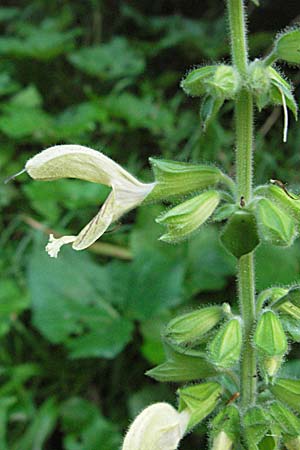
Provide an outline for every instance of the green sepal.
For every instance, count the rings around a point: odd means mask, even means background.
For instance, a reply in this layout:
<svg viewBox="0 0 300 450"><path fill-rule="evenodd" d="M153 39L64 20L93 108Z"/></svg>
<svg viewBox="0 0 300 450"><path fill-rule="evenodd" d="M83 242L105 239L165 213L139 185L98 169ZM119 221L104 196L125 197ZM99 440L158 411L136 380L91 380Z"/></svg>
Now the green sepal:
<svg viewBox="0 0 300 450"><path fill-rule="evenodd" d="M200 342L207 333L213 329L220 321L223 317L223 310L221 306L210 306L188 313L176 317L168 323L164 331L164 337L177 345L186 346L191 346Z"/></svg>
<svg viewBox="0 0 300 450"><path fill-rule="evenodd" d="M289 409L279 402L273 402L269 407L269 412L278 425L283 436L284 442L287 442L300 435L300 419L293 414Z"/></svg>
<svg viewBox="0 0 300 450"><path fill-rule="evenodd" d="M255 6L258 6L256 7L260 6L259 0L251 0L253 4L254 2Z"/></svg>
<svg viewBox="0 0 300 450"><path fill-rule="evenodd" d="M253 213L245 210L238 210L230 217L221 234L220 238L222 243L227 250L237 258L242 256L251 252L256 248L260 241L257 229L256 219ZM246 235L248 239L244 239Z"/></svg>
<svg viewBox="0 0 300 450"><path fill-rule="evenodd" d="M203 131L206 131L207 128L213 119L216 117L224 102L224 99L220 97L215 97L210 95L206 95L208 96L205 96L201 104L200 111L200 118Z"/></svg>
<svg viewBox="0 0 300 450"><path fill-rule="evenodd" d="M225 432L228 437L233 443L237 441L239 437L241 429L241 423L240 414L238 408L234 405L228 405L219 412L211 422L211 427L212 431L211 436L216 440L221 432Z"/></svg>
<svg viewBox="0 0 300 450"><path fill-rule="evenodd" d="M293 64L300 64L300 28L296 29L292 29L280 35L277 39L275 45L275 50L276 56L280 59Z"/></svg>
<svg viewBox="0 0 300 450"><path fill-rule="evenodd" d="M291 339L295 342L300 342L300 330L299 321L296 319L290 316L285 314L281 314L281 322L283 327L285 331L289 337Z"/></svg>
<svg viewBox="0 0 300 450"><path fill-rule="evenodd" d="M288 215L283 210L270 200L263 198L256 203L256 215L259 234L261 238L272 245L283 246L291 246L297 235L296 225L293 218Z"/></svg>
<svg viewBox="0 0 300 450"><path fill-rule="evenodd" d="M240 358L242 343L242 330L240 320L239 318L233 318L223 325L214 337L212 341L208 345L209 356L209 360L219 367L223 368L227 368L231 367L237 363Z"/></svg>
<svg viewBox="0 0 300 450"><path fill-rule="evenodd" d="M260 292L260 293L257 298L257 307L258 313L263 306L267 301L270 305L276 304L276 302L284 298L289 291L289 288L284 288L279 286L276 286L269 288Z"/></svg>
<svg viewBox="0 0 300 450"><path fill-rule="evenodd" d="M298 108L297 103L293 95L292 90L293 90L291 86L272 66L268 68L270 74L271 80L270 99L271 103L276 104L283 105L282 94L284 95L287 106L292 112L296 120L298 116Z"/></svg>
<svg viewBox="0 0 300 450"><path fill-rule="evenodd" d="M218 222L224 221L225 220L229 218L237 209L237 208L235 204L227 203L224 204L223 204L217 208L213 215L213 221Z"/></svg>
<svg viewBox="0 0 300 450"><path fill-rule="evenodd" d="M187 408L190 414L190 418L187 429L189 430L199 423L212 412L215 408L222 394L223 390L220 384L213 382L207 382L200 384L196 385L182 388L177 391L179 396L179 412L180 412Z"/></svg>
<svg viewBox="0 0 300 450"><path fill-rule="evenodd" d="M288 346L287 340L282 326L280 320L274 312L269 310L262 313L260 317L255 331L254 338L254 343L257 349L262 353L267 356L282 356L286 353Z"/></svg>
<svg viewBox="0 0 300 450"><path fill-rule="evenodd" d="M249 69L249 82L251 90L253 93L257 107L261 111L266 105L270 103L270 95L271 79L271 75L268 69L265 65L263 61L256 59L250 64Z"/></svg>
<svg viewBox="0 0 300 450"><path fill-rule="evenodd" d="M167 225L168 232L160 237L160 240L171 243L180 241L198 229L212 214L218 205L221 199L220 192L213 190L215 191L207 191L184 202L178 205L159 216L156 220L159 223Z"/></svg>
<svg viewBox="0 0 300 450"><path fill-rule="evenodd" d="M300 228L300 200L294 199L289 197L283 189L273 184L269 184L271 185L266 185L258 187L255 191L255 194L269 199L274 202L277 206L285 211L289 215L294 218L298 226L298 231Z"/></svg>
<svg viewBox="0 0 300 450"><path fill-rule="evenodd" d="M180 196L193 193L207 188L211 186L215 186L225 180L224 174L216 166L201 165L153 158L149 158L154 174L156 183L155 187L147 197L146 202L155 201L172 197Z"/></svg>
<svg viewBox="0 0 300 450"><path fill-rule="evenodd" d="M186 77L182 80L180 85L186 94L195 97L201 96L206 94L207 88L207 81L212 79L217 69L218 65L214 65L210 66L206 66L196 69L190 71Z"/></svg>
<svg viewBox="0 0 300 450"><path fill-rule="evenodd" d="M206 359L204 355L202 356L191 350L186 350L185 353L178 353L163 363L146 372L146 375L160 382L185 382L197 380L204 378L208 378L216 375L217 372L213 365Z"/></svg>
<svg viewBox="0 0 300 450"><path fill-rule="evenodd" d="M285 378L278 378L273 386L269 386L271 391L276 398L289 406L294 410L300 413L300 380L289 379Z"/></svg>

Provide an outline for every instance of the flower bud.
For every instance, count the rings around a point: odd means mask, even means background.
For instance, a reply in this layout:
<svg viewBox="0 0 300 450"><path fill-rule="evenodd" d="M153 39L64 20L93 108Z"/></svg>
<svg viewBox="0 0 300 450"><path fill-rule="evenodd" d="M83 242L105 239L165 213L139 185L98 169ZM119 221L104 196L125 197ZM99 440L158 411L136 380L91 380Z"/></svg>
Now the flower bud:
<svg viewBox="0 0 300 450"><path fill-rule="evenodd" d="M256 221L255 217L252 213L247 211L239 210L234 213L228 221L223 230L221 234L221 241L227 250L237 258L238 258L253 251L259 243L259 238L258 234ZM247 236L247 239L244 237Z"/></svg>
<svg viewBox="0 0 300 450"><path fill-rule="evenodd" d="M176 450L181 439L185 433L189 419L189 414L186 409L179 413L170 405L166 403L157 403L151 405L142 411L136 418L130 427L125 437L122 450Z"/></svg>
<svg viewBox="0 0 300 450"><path fill-rule="evenodd" d="M224 431L221 431L214 439L213 441L212 450L231 450L234 442L232 440Z"/></svg>
<svg viewBox="0 0 300 450"><path fill-rule="evenodd" d="M209 382L200 384L179 389L178 391L179 397L179 411L187 410L190 414L190 418L188 424L188 430L189 430L199 423L214 410L222 393L222 387L218 383L214 382Z"/></svg>
<svg viewBox="0 0 300 450"><path fill-rule="evenodd" d="M259 233L262 239L274 245L283 246L290 246L293 242L297 234L296 227L294 220L272 201L262 198L257 203L256 214Z"/></svg>
<svg viewBox="0 0 300 450"><path fill-rule="evenodd" d="M189 73L185 79L181 82L181 86L187 95L190 95L195 97L203 95L207 93L214 97L225 99L233 99L239 88L239 77L237 71L232 66L221 64L223 65L207 66L193 70Z"/></svg>
<svg viewBox="0 0 300 450"><path fill-rule="evenodd" d="M233 318L226 323L218 332L210 343L208 347L210 357L209 359L216 365L223 368L227 368L232 366L239 360L241 351L242 341L242 333L241 324L239 318Z"/></svg>
<svg viewBox="0 0 300 450"><path fill-rule="evenodd" d="M279 36L276 42L275 47L275 51L278 58L293 64L300 64L300 29L292 29Z"/></svg>
<svg viewBox="0 0 300 450"><path fill-rule="evenodd" d="M276 314L272 311L266 311L260 316L254 336L254 343L260 353L262 366L267 375L271 377L275 376L281 365L282 359L288 348L287 339L281 323Z"/></svg>
<svg viewBox="0 0 300 450"><path fill-rule="evenodd" d="M178 345L191 345L196 344L210 331L219 323L223 316L222 306L210 306L212 307L207 307L188 313L184 314L173 319L168 324L164 333L165 337Z"/></svg>
<svg viewBox="0 0 300 450"><path fill-rule="evenodd" d="M182 80L181 85L182 88L186 94L192 96L197 97L206 94L207 90L207 82L212 79L216 71L218 66L214 65L215 66L206 66L196 69L190 71L186 77Z"/></svg>
<svg viewBox="0 0 300 450"><path fill-rule="evenodd" d="M273 184L271 185L262 186L256 189L256 194L260 195L270 200L275 203L278 207L286 212L289 216L293 217L298 224L299 228L300 216L300 202L294 199L289 197L283 189L276 185Z"/></svg>
<svg viewBox="0 0 300 450"><path fill-rule="evenodd" d="M158 200L181 195L193 193L217 184L225 180L224 174L215 166L199 165L188 163L150 158L149 160L154 172L156 184L153 190L148 197L147 200Z"/></svg>
<svg viewBox="0 0 300 450"><path fill-rule="evenodd" d="M241 427L240 420L240 416L237 408L233 405L229 405L222 409L219 413L213 420L211 424L212 428L212 438L213 436L212 450L231 450L234 444L237 440L239 436Z"/></svg>
<svg viewBox="0 0 300 450"><path fill-rule="evenodd" d="M167 233L160 237L160 240L167 242L175 242L183 239L196 230L210 217L220 202L220 195L218 191L207 191L176 206L160 216L155 220L158 222L167 225L168 229Z"/></svg>
<svg viewBox="0 0 300 450"><path fill-rule="evenodd" d="M289 290L290 289L277 286L274 286L263 291L258 295L257 300L257 310L260 310L267 301L270 305L272 305L281 299L284 298L289 291Z"/></svg>
<svg viewBox="0 0 300 450"><path fill-rule="evenodd" d="M299 413L300 411L300 380L288 379L281 378L277 379L273 386L270 387L270 389L275 396L277 398L281 401L286 404Z"/></svg>
<svg viewBox="0 0 300 450"><path fill-rule="evenodd" d="M263 108L269 103L270 99L269 94L270 96L271 77L268 69L261 60L255 60L250 64L249 73L249 81L251 89L254 95L257 106L260 111Z"/></svg>
<svg viewBox="0 0 300 450"><path fill-rule="evenodd" d="M216 97L211 95L206 95L203 100L200 110L200 118L202 126L203 131L206 131L207 127L216 116L221 108L224 102L224 99L220 97Z"/></svg>

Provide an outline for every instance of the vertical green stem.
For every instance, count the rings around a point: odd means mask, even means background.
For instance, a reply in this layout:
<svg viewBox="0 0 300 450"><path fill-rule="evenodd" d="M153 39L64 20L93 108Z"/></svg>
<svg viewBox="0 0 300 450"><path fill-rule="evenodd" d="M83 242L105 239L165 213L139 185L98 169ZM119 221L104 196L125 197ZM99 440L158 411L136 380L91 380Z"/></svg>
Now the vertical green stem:
<svg viewBox="0 0 300 450"><path fill-rule="evenodd" d="M245 408L255 402L256 392L256 361L255 352L251 344L251 335L256 315L255 306L254 258L252 253L241 257L238 263L238 277L239 299L241 314L243 319L244 333L244 341L242 353L241 368L241 396L242 406ZM253 166L252 162L253 140L253 101L252 94L244 88L240 92L236 100L235 107L236 149L236 175L239 197L244 197L246 204L251 200L252 194L252 174ZM245 23L244 6L242 0L228 0L228 5L232 51L232 57L234 65L243 79L247 76L248 59Z"/></svg>

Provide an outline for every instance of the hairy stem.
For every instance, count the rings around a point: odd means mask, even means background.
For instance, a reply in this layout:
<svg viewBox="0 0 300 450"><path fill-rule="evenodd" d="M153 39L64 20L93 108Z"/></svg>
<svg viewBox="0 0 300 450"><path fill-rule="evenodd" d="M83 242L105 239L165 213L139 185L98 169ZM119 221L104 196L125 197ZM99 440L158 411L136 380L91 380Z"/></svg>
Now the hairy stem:
<svg viewBox="0 0 300 450"><path fill-rule="evenodd" d="M251 335L256 315L255 306L254 258L252 253L240 257L238 264L238 277L239 299L241 314L243 319L244 335L244 340L241 363L241 401L244 408L248 407L255 402L256 392L256 360L255 351L251 344ZM252 177L253 165L252 161L253 141L253 101L252 94L245 88L240 91L236 100L235 107L236 149L236 177L239 197L243 197L246 204L252 199ZM247 76L248 60L246 34L244 5L242 0L228 0L228 6L233 63L243 79Z"/></svg>

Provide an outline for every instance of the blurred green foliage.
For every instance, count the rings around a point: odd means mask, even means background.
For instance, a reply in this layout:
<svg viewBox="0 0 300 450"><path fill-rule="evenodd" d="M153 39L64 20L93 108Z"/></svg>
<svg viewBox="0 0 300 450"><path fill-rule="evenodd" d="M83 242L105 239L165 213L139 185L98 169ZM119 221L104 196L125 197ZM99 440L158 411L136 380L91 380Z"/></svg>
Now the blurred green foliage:
<svg viewBox="0 0 300 450"><path fill-rule="evenodd" d="M122 434L130 419L145 405L158 400L175 401L174 388L156 383L144 376L144 372L164 360L160 332L165 323L179 311L187 311L205 301L218 303L235 301L235 262L220 245L216 228L209 225L187 243L171 246L157 241L162 229L153 221L163 206L152 205L131 213L123 219L119 229L106 234L92 250L76 253L66 247L57 260L50 259L44 251L46 237L42 227L75 234L88 222L109 192L104 187L73 180L45 183L34 182L23 175L14 182L0 185L1 230L0 351L0 450L116 450L120 444ZM126 2L114 0L58 1L23 0L3 3L0 9L0 167L2 180L21 169L27 159L42 149L58 143L77 143L100 149L145 181L152 180L146 158L153 155L188 161L215 161L232 175L234 139L232 131L232 106L229 102L204 134L201 130L196 101L187 100L178 87L182 76L192 65L228 59L226 21L223 17L223 3L216 0L199 2L159 1ZM256 177L260 184L272 177L280 179L299 192L300 128L291 124L288 144L282 145L282 123L279 110L257 114ZM251 51L256 56L266 53L275 33L296 18L298 6L291 2L263 0L259 9L250 3ZM257 281L259 290L277 283L287 284L300 280L300 243L289 249L259 248L257 252ZM204 428L199 428L199 434L187 437L181 448L199 447ZM287 68L287 73L298 85L300 77L296 70ZM293 374L300 370L300 362L293 364ZM299 357L299 348L293 355Z"/></svg>

